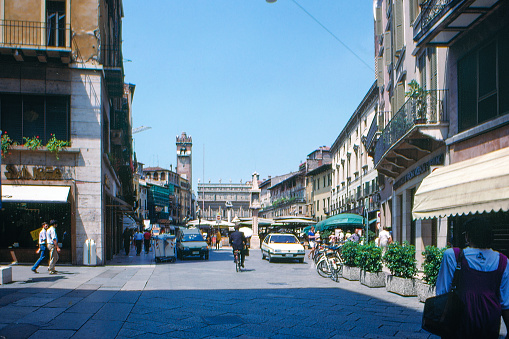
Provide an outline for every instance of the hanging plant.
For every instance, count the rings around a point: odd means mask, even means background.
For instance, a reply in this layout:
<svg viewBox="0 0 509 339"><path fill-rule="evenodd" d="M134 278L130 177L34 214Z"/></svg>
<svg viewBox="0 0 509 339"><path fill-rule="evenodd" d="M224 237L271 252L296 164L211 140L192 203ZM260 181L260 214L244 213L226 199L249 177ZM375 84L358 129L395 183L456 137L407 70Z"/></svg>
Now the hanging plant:
<svg viewBox="0 0 509 339"><path fill-rule="evenodd" d="M61 150L65 147L71 146L69 145L71 144L67 141L60 140L56 138L54 134L49 134L52 136L46 145L46 148L51 152L55 154L57 160L59 160L59 156L58 155Z"/></svg>
<svg viewBox="0 0 509 339"><path fill-rule="evenodd" d="M23 137L24 142L23 146L26 147L31 150L34 150L40 147L42 147L42 144L39 138L39 136L32 137L34 138Z"/></svg>
<svg viewBox="0 0 509 339"><path fill-rule="evenodd" d="M409 91L405 93L405 96L411 99L414 104L416 109L417 119L421 120L426 118L425 112L426 110L426 91L420 86L416 80L412 80L409 84Z"/></svg>
<svg viewBox="0 0 509 339"><path fill-rule="evenodd" d="M17 142L15 142L8 136L7 132L4 132L1 137L1 156L2 158L5 157L10 147L14 145L17 145Z"/></svg>

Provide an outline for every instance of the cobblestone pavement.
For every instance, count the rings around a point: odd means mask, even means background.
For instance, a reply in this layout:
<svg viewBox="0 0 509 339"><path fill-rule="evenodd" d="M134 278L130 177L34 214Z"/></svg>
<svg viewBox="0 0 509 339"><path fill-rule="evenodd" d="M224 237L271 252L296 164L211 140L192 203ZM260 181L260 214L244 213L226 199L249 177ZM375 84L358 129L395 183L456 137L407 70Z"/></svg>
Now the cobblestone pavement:
<svg viewBox="0 0 509 339"><path fill-rule="evenodd" d="M104 267L59 266L57 275L31 273L29 266L13 266L13 283L0 286L0 336L8 338L236 338L433 338L420 328L423 305L414 297L402 297L388 292L383 288L370 289L358 283L341 279L339 283L319 277L311 263L300 264L283 262L269 263L261 258L259 251L252 251L246 262L246 270L240 273L235 272L230 249L211 252L210 260L188 259L174 263L155 264L153 253L132 256L118 255ZM505 335L505 326L500 334Z"/></svg>

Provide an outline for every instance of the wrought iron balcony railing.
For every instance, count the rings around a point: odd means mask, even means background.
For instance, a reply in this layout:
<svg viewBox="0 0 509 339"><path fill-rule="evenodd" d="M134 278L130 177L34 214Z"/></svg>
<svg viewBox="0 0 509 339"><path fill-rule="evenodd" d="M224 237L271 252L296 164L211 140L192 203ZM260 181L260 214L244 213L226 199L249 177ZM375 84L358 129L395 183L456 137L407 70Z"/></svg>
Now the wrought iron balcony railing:
<svg viewBox="0 0 509 339"><path fill-rule="evenodd" d="M435 19L440 17L447 10L452 7L456 4L462 0L429 0L421 4L421 31L427 31L432 25L432 23L436 21Z"/></svg>
<svg viewBox="0 0 509 339"><path fill-rule="evenodd" d="M70 49L71 43L71 30L70 25L59 26L53 23L11 20L0 20L0 46L17 47L34 47L38 48L55 47Z"/></svg>
<svg viewBox="0 0 509 339"><path fill-rule="evenodd" d="M408 132L416 125L420 125L435 124L448 121L446 109L447 106L445 102L447 90L433 90L431 91L425 91L425 95L420 98L409 98L385 127L375 146L374 162L376 167L380 161L388 150L395 144Z"/></svg>

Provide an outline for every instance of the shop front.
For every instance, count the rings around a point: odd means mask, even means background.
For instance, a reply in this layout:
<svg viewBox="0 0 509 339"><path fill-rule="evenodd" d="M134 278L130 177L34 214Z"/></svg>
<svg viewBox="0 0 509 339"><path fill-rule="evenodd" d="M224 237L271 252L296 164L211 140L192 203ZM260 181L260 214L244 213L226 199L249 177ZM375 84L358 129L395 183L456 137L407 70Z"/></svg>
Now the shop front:
<svg viewBox="0 0 509 339"><path fill-rule="evenodd" d="M17 262L22 263L32 263L36 261L39 255L35 253L38 246L38 236L42 223L57 220L57 225L56 231L61 250L59 262L69 264L73 263L74 216L74 184L69 181L48 181L36 182L18 181L13 185L9 181L3 180L1 189L2 199L2 207L0 211L0 263L7 263Z"/></svg>

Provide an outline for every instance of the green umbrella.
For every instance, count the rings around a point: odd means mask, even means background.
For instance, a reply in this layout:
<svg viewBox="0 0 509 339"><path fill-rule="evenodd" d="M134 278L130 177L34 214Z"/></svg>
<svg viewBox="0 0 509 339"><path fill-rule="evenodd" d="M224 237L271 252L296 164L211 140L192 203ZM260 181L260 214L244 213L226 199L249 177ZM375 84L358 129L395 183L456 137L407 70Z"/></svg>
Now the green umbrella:
<svg viewBox="0 0 509 339"><path fill-rule="evenodd" d="M346 213L335 215L327 219L323 220L316 224L315 229L320 232L329 229L333 229L343 227L364 227L365 223L364 224L364 219L361 215Z"/></svg>

